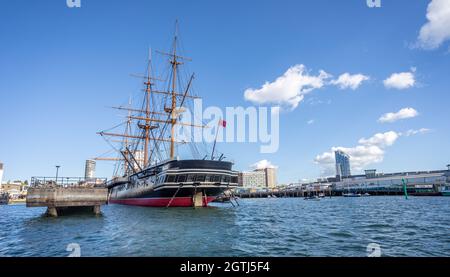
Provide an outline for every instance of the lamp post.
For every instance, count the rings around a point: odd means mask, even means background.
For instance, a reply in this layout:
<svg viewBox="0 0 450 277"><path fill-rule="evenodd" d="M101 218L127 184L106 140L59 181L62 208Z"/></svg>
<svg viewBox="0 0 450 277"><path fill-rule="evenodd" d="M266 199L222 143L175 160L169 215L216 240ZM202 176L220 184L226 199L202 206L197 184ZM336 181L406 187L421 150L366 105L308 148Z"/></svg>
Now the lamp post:
<svg viewBox="0 0 450 277"><path fill-rule="evenodd" d="M57 186L58 175L60 166L58 165L56 165L56 179L55 182Z"/></svg>

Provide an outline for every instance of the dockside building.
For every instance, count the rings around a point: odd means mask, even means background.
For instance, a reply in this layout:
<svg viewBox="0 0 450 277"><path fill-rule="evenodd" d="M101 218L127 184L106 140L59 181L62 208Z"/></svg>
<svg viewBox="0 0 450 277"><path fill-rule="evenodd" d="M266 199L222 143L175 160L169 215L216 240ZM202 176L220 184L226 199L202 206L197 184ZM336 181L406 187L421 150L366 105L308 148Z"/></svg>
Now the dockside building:
<svg viewBox="0 0 450 277"><path fill-rule="evenodd" d="M357 175L351 175L341 179L333 177L321 179L315 182L298 184L290 184L295 187L301 186L304 189L309 189L321 186L328 186L336 194L340 194L346 192L354 192L374 194L402 194L406 185L408 193L426 195L438 195L444 188L450 184L450 169L446 170L418 171L387 173L378 173L375 169L365 170L365 174Z"/></svg>

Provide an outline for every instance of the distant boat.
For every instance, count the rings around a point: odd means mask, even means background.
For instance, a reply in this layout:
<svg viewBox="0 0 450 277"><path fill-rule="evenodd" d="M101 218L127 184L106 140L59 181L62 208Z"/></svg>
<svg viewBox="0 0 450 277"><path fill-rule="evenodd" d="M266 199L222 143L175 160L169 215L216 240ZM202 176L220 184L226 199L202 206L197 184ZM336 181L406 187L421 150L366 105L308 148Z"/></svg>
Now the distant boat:
<svg viewBox="0 0 450 277"><path fill-rule="evenodd" d="M364 193L363 196L372 196L368 193Z"/></svg>
<svg viewBox="0 0 450 277"><path fill-rule="evenodd" d="M319 196L315 195L310 195L312 196L308 196L303 199L305 200L320 200Z"/></svg>
<svg viewBox="0 0 450 277"><path fill-rule="evenodd" d="M325 194L323 193L319 193L318 197L320 198L324 198L325 196Z"/></svg>
<svg viewBox="0 0 450 277"><path fill-rule="evenodd" d="M347 197L360 197L363 196L359 193L355 193L351 192L350 188L348 186L347 188L347 193L343 193L342 196Z"/></svg>
<svg viewBox="0 0 450 277"><path fill-rule="evenodd" d="M360 197L363 196L359 193L343 193L342 196L347 197Z"/></svg>
<svg viewBox="0 0 450 277"><path fill-rule="evenodd" d="M447 186L443 187L445 188L442 188L441 192L442 196L450 196L450 185Z"/></svg>

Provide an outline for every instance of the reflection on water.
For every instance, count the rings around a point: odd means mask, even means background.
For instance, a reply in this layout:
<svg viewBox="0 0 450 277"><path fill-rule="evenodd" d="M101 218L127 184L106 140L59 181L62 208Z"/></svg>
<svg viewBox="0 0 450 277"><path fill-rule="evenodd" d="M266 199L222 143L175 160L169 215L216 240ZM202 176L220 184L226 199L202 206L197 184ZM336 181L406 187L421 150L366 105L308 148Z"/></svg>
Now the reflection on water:
<svg viewBox="0 0 450 277"><path fill-rule="evenodd" d="M345 198L336 197L319 201L310 201L299 198L253 199L240 200L240 206L234 208L228 203L202 209L178 208L150 208L110 205L102 207L103 215L79 214L56 218L44 217L44 208L27 208L23 205L9 206L0 206L0 256L66 256L71 254L65 250L68 244L75 243L81 245L81 256L365 256L368 243L379 243L383 256L450 256L450 198L440 197L416 197L406 200L401 197L379 197Z"/></svg>

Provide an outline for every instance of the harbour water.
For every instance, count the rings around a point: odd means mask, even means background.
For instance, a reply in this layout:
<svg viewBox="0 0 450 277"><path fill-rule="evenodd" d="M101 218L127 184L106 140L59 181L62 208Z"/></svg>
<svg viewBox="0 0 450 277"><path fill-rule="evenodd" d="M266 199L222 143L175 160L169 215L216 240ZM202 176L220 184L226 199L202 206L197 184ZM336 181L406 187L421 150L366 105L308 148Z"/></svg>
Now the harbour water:
<svg viewBox="0 0 450 277"><path fill-rule="evenodd" d="M43 216L45 208L27 208L23 205L0 206L0 256L68 256L67 245L74 243L80 246L81 256L350 256L367 256L367 245L373 242L381 246L381 256L450 256L450 197L411 197L407 200L398 196L347 198L340 197L326 198L318 201L296 198L242 199L239 207L232 207L230 203L215 204L211 207L198 209L182 208L148 208L113 205L102 206L103 216L94 216L90 213L51 218Z"/></svg>

